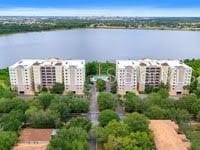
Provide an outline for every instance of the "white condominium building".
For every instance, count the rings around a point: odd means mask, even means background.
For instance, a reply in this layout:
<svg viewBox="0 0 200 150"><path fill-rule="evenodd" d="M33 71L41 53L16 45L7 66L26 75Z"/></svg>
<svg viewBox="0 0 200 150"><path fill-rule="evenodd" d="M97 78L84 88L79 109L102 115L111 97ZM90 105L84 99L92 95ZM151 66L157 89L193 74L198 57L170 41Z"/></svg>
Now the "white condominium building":
<svg viewBox="0 0 200 150"><path fill-rule="evenodd" d="M144 92L146 86L148 85L153 86L155 87L160 85L162 81L161 80L162 67L160 63L155 60L145 59L146 60L141 60L137 61L139 62L139 77L138 75L139 81L138 85L139 89L138 87L139 92Z"/></svg>
<svg viewBox="0 0 200 150"><path fill-rule="evenodd" d="M137 61L129 60L117 60L116 63L116 77L118 85L118 94L124 95L127 92L133 92L137 93L138 74L138 63Z"/></svg>
<svg viewBox="0 0 200 150"><path fill-rule="evenodd" d="M42 88L48 88L46 89L52 88L55 83L63 83L63 65L62 67L63 62L62 60L56 59L47 59L49 60L44 60L36 61L33 65L33 70L34 86L35 92L39 92L41 89Z"/></svg>
<svg viewBox="0 0 200 150"><path fill-rule="evenodd" d="M178 61L172 61L170 62L169 63L170 68L169 75L169 81L170 91L170 95L188 94L188 91L186 87L190 85L191 84L192 72L192 68L183 63L181 63Z"/></svg>
<svg viewBox="0 0 200 150"><path fill-rule="evenodd" d="M63 65L64 69L64 79L65 91L67 92L71 91L76 93L77 94L84 94L84 90L85 74L85 61L83 60L66 60Z"/></svg>
<svg viewBox="0 0 200 150"><path fill-rule="evenodd" d="M9 71L11 87L14 90L18 91L19 94L33 95L34 93L34 89L33 74L33 70L32 66L35 61L36 60L21 60L19 61L13 65L9 67Z"/></svg>
<svg viewBox="0 0 200 150"><path fill-rule="evenodd" d="M56 83L60 83L64 84L65 88L65 93L71 91L77 94L83 94L85 78L85 61L83 60L68 60L52 59L49 59L45 60L22 60L13 65L9 67L10 74L10 78L12 89L16 90L20 94L32 95L36 92L38 92L43 88L51 89L50 88Z"/></svg>
<svg viewBox="0 0 200 150"><path fill-rule="evenodd" d="M187 94L188 90L186 90L186 86L190 85L192 72L192 68L177 60L157 60L145 59L143 60L117 60L116 63L116 74L118 86L118 94L124 94L127 92L131 91L136 93L142 93L145 91L145 87L148 85L150 86L157 87L162 83L166 85L169 85L170 91L170 95L172 95ZM128 77L130 76L132 77L137 76L134 78L129 78L129 82L125 82L127 79L127 74L131 73ZM130 68L134 68L135 71L132 74L129 70L130 66L133 66Z"/></svg>

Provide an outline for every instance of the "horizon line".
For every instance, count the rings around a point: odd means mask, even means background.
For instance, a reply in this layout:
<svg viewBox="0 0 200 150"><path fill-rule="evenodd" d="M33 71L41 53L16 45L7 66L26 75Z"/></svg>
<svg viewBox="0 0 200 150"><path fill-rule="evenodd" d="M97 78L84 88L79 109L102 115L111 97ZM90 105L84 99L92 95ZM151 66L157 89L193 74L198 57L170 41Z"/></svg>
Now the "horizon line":
<svg viewBox="0 0 200 150"><path fill-rule="evenodd" d="M116 7L110 8L58 8L46 7L42 8L28 7L9 7L11 8L0 7L1 8L0 12L0 16L51 16L55 16L60 17L58 16L69 17L71 16L88 17L102 16L107 17L200 17L200 8L167 8L147 7L131 7L123 8L125 7L114 8Z"/></svg>

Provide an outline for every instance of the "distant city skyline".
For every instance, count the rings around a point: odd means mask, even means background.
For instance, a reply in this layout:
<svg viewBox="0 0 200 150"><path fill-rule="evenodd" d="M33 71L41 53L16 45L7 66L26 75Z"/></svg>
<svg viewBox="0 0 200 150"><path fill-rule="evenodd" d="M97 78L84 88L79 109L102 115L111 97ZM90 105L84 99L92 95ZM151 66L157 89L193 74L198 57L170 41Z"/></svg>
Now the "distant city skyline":
<svg viewBox="0 0 200 150"><path fill-rule="evenodd" d="M166 17L200 17L200 0L175 0L177 1L171 0L164 1L152 0L142 0L138 1L134 0L103 0L99 1L95 0L73 0L69 1L63 0L25 0L16 1L10 0L0 0L0 16L131 16L133 17L138 16L145 17L143 16L150 17L159 17L157 16Z"/></svg>

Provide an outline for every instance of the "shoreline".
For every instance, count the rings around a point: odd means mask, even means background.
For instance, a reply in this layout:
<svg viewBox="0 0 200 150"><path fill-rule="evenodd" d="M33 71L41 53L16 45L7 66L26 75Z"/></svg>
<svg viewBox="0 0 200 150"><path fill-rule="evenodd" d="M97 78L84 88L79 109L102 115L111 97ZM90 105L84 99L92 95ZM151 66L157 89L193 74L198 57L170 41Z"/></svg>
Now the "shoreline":
<svg viewBox="0 0 200 150"><path fill-rule="evenodd" d="M188 31L195 32L200 32L200 28L181 28L183 29L175 28L162 28L154 27L138 28L129 27L127 28L128 27L118 26L96 26L98 27L94 27L78 28L69 28L71 29L64 28L52 29L46 30L30 31L25 31L15 32L7 33L3 33L1 34L0 32L0 37L3 36L15 34L26 33L35 33L33 32L37 33L42 32L57 31L68 30L85 29L112 29L110 30L114 29L118 29L131 30L142 30L157 31L155 30L160 31L186 31L190 32Z"/></svg>

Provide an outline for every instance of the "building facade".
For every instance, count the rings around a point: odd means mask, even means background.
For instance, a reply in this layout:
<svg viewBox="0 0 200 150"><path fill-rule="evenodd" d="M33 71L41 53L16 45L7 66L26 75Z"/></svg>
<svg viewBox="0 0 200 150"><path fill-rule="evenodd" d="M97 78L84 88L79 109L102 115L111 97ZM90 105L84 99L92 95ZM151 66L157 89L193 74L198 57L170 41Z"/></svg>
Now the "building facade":
<svg viewBox="0 0 200 150"><path fill-rule="evenodd" d="M127 92L135 92L136 94L145 92L145 87L149 86L154 87L158 87L162 84L169 86L169 94L172 95L183 95L188 93L187 86L189 86L191 81L192 73L192 68L177 60L157 60L146 59L142 60L117 60L116 63L116 75L118 86L118 94L124 95Z"/></svg>
<svg viewBox="0 0 200 150"><path fill-rule="evenodd" d="M184 94L188 94L188 88L186 88L190 85L192 76L192 68L182 63L174 62L171 65L169 75L169 81L170 95Z"/></svg>
<svg viewBox="0 0 200 150"><path fill-rule="evenodd" d="M117 60L116 63L116 77L118 86L117 93L121 95L127 94L125 93L127 92L133 92L137 93L138 74L138 62L129 60Z"/></svg>
<svg viewBox="0 0 200 150"><path fill-rule="evenodd" d="M35 62L33 65L33 70L34 84L34 88L37 93L41 88L45 88L49 89L52 88L55 83L63 83L63 61L58 59L47 59L49 60L44 60Z"/></svg>
<svg viewBox="0 0 200 150"><path fill-rule="evenodd" d="M55 83L59 83L64 84L65 88L65 93L71 91L77 94L82 94L84 93L85 71L85 61L83 60L68 60L52 59L49 59L45 60L22 60L13 65L9 67L10 77L11 86L13 90L16 90L19 94L32 95L36 92L38 92L43 88L51 89Z"/></svg>
<svg viewBox="0 0 200 150"><path fill-rule="evenodd" d="M85 76L85 61L83 60L68 60L64 62L64 68L63 66L64 72L64 79L65 91L67 92L71 91L76 93L77 94L81 95L84 94L84 90Z"/></svg>
<svg viewBox="0 0 200 150"><path fill-rule="evenodd" d="M9 67L9 71L11 87L14 90L18 92L18 94L34 95L34 89L33 74L33 70L32 66L34 62L34 60L20 60L20 61Z"/></svg>

